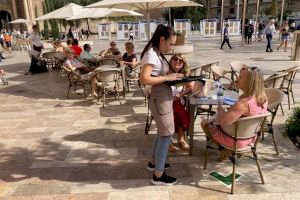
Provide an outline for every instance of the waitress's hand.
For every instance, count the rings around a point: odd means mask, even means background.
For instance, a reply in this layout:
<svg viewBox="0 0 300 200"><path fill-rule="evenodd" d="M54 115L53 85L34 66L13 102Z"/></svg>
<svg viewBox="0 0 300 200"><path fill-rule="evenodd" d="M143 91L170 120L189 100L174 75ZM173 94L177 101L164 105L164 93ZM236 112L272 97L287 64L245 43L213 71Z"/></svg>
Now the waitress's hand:
<svg viewBox="0 0 300 200"><path fill-rule="evenodd" d="M218 114L221 115L225 113L225 109L219 104L217 110Z"/></svg>
<svg viewBox="0 0 300 200"><path fill-rule="evenodd" d="M166 81L171 81L180 80L185 76L183 74L179 73L172 73L165 75Z"/></svg>

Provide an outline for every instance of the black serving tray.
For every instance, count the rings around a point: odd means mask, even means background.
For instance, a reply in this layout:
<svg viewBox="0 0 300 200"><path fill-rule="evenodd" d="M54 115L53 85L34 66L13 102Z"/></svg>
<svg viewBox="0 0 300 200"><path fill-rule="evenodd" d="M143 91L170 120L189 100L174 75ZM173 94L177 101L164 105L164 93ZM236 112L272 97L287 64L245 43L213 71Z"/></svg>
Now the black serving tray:
<svg viewBox="0 0 300 200"><path fill-rule="evenodd" d="M204 84L205 84L205 80L202 80L206 78L206 75L201 75L199 76L190 76L184 77L184 78L180 80L171 81L165 82L169 85L173 85L177 84L190 82L195 81L200 81Z"/></svg>

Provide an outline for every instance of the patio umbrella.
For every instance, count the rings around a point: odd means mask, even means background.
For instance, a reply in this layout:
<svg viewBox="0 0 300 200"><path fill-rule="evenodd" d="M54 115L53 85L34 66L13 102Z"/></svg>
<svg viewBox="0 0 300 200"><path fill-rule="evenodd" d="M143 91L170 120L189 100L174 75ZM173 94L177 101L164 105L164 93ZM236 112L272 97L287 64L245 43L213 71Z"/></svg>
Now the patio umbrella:
<svg viewBox="0 0 300 200"><path fill-rule="evenodd" d="M95 18L113 17L132 16L143 16L143 15L134 11L127 10L123 9L118 9L100 8L84 8L81 12L67 19L68 20L84 19Z"/></svg>
<svg viewBox="0 0 300 200"><path fill-rule="evenodd" d="M29 23L34 23L32 21L20 18L21 19L17 19L9 22L7 23L14 24L19 24L26 23L24 24Z"/></svg>
<svg viewBox="0 0 300 200"><path fill-rule="evenodd" d="M148 35L148 41L150 38L150 9L162 8L179 7L197 6L201 6L203 5L187 0L104 0L87 6L86 7L90 8L94 7L111 8L115 8L131 10L146 10L147 14Z"/></svg>
<svg viewBox="0 0 300 200"><path fill-rule="evenodd" d="M83 11L83 7L79 5L72 3L66 5L65 6L51 12L37 18L35 20L39 21L40 20L57 19L66 19L71 17Z"/></svg>

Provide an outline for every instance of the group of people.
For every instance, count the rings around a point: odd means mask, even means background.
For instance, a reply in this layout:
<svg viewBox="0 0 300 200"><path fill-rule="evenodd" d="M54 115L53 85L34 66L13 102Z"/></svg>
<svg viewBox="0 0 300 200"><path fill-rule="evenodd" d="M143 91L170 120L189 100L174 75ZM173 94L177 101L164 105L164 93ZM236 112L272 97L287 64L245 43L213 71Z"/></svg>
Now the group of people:
<svg viewBox="0 0 300 200"><path fill-rule="evenodd" d="M148 43L142 52L141 59L142 70L140 76L140 83L143 85L151 85L151 91L149 101L149 106L157 127L157 134L154 140L153 145L152 157L147 166L148 170L154 172L151 181L153 185L172 185L177 182L177 178L167 175L166 170L170 168L170 164L166 163L168 151L172 136L176 133L178 134L178 142L181 143L183 137L182 132L186 131L189 124L189 120L185 109L181 102L181 97L189 92L195 94L203 90L204 85L200 82L183 83L182 88L173 89L175 88L168 83L171 81L180 80L189 75L189 70L185 57L179 54L173 55L169 61L163 56L171 50L176 41L176 36L174 31L170 26L159 25ZM241 70L237 82L237 87L244 92L232 107L226 110L221 106L218 106L216 119L210 121L202 120L201 125L208 139L222 146L233 147L234 139L230 135L222 130L222 126L232 124L240 118L244 116L250 116L267 112L267 107L268 101L264 89L264 84L263 75L258 68L250 67L244 65ZM238 148L244 147L251 144L256 138L250 138L252 139L237 141ZM219 160L223 160L227 156L225 151L221 151Z"/></svg>
<svg viewBox="0 0 300 200"><path fill-rule="evenodd" d="M277 33L277 31L275 27L274 20L270 20L268 24L264 24L264 23L260 21L258 25L258 30L257 41L262 41L264 34L267 41L266 52L273 52L272 45L272 40L273 36ZM287 21L280 29L280 44L277 48L277 52L282 46L284 46L284 50L286 53L289 38L292 31ZM244 37L245 43L251 44L252 42L252 38L254 31L254 27L252 23L247 23L245 24L244 31ZM229 24L225 24L225 26L223 30L223 41L219 49L223 49L224 44L227 43L228 47L232 50L232 46L230 45L229 36Z"/></svg>

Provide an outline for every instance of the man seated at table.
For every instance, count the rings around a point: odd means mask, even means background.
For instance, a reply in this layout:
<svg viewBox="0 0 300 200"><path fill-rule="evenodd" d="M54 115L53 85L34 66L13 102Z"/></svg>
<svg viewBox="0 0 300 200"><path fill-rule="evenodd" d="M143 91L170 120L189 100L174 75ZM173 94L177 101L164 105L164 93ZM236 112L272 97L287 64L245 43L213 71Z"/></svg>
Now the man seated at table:
<svg viewBox="0 0 300 200"><path fill-rule="evenodd" d="M74 55L77 57L79 57L82 51L82 48L80 47L77 39L74 39L72 44L71 48L74 52Z"/></svg>
<svg viewBox="0 0 300 200"><path fill-rule="evenodd" d="M86 60L87 61L93 65L97 65L98 64L100 59L101 59L100 57L91 53L91 46L88 44L84 44L83 48L85 49L81 52L80 57L80 59Z"/></svg>
<svg viewBox="0 0 300 200"><path fill-rule="evenodd" d="M121 53L117 47L116 48L116 44L113 40L111 43L110 41L110 48L105 51L104 56L106 58L112 58L121 59L122 57Z"/></svg>
<svg viewBox="0 0 300 200"><path fill-rule="evenodd" d="M241 70L240 69L240 74L237 80L237 87L244 92L243 93L235 104L226 111L220 104L217 109L217 113L216 117L211 120L202 119L201 124L202 128L209 140L219 145L222 150L223 145L229 148L233 148L234 140L230 133L225 133L222 127L225 126L231 125L235 122L242 117L251 116L265 113L267 110L268 103L266 95L264 88L264 81L262 72L256 67L249 67L244 64ZM242 148L252 144L256 140L256 136L252 137L254 138L239 140L237 142L237 148ZM230 155L224 150L223 150L218 160L221 161L227 158Z"/></svg>

